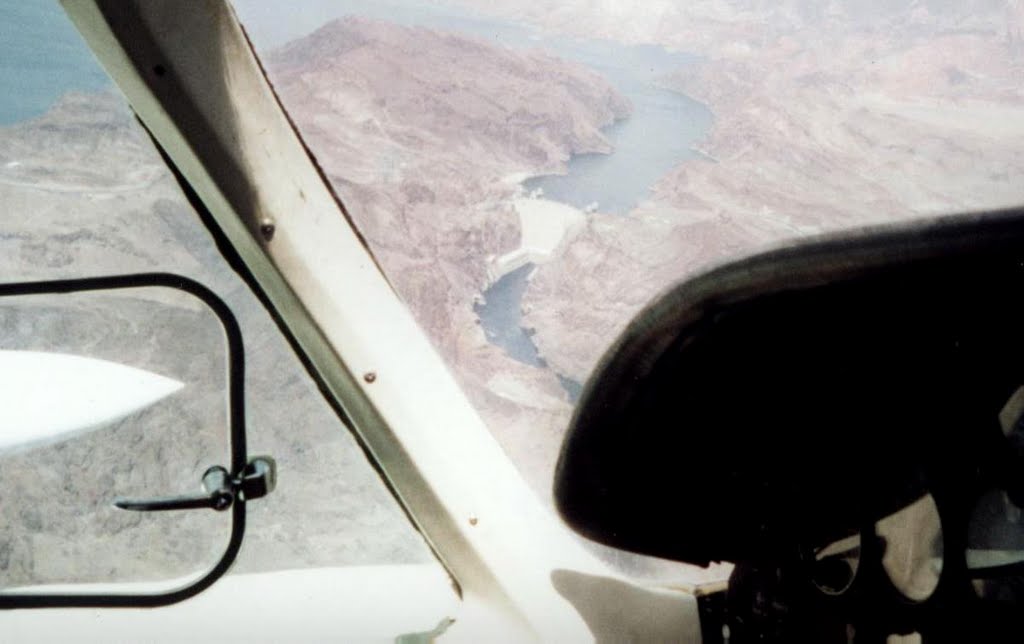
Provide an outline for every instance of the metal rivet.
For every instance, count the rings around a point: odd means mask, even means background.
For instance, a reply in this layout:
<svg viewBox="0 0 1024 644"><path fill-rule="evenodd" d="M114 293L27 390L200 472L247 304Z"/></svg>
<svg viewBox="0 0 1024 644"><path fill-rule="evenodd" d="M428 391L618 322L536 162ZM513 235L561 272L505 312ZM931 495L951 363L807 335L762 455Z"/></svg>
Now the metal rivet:
<svg viewBox="0 0 1024 644"><path fill-rule="evenodd" d="M471 526L475 526L478 522L478 518L474 516L470 516L472 517L469 517L469 523Z"/></svg>
<svg viewBox="0 0 1024 644"><path fill-rule="evenodd" d="M269 242L273 237L276 229L274 221L268 218L265 218L260 221L259 231L265 241Z"/></svg>
<svg viewBox="0 0 1024 644"><path fill-rule="evenodd" d="M377 377L375 372L368 372L363 375L364 380L368 383L373 383L376 379Z"/></svg>

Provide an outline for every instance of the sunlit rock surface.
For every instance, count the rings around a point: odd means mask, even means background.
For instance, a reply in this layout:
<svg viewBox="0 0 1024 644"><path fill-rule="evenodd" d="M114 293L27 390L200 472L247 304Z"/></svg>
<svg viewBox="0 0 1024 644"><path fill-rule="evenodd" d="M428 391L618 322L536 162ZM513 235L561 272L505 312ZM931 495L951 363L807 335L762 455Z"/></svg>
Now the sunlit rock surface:
<svg viewBox="0 0 1024 644"><path fill-rule="evenodd" d="M41 117L0 129L0 273L7 282L169 270L193 278L219 293L239 318L246 348L246 405L249 454L271 454L280 466L276 492L249 505L245 542L234 572L329 566L419 563L436 561L367 461L362 450L323 399L261 305L223 259L140 126L118 96L102 94L68 94ZM60 297L30 310L0 299L0 347L89 355L175 377L187 386L181 391L129 417L60 443L0 455L0 587L82 581L149 581L179 577L209 567L224 549L223 515L209 511L141 514L112 509L115 496L147 497L199 492L201 475L208 465L226 464L226 415L223 340L219 326L204 323L196 310L113 297L101 302ZM60 405L60 392L54 390L51 404Z"/></svg>
<svg viewBox="0 0 1024 644"><path fill-rule="evenodd" d="M571 407L554 371L512 361L485 339L473 309L483 290L501 274L494 267L512 270L559 243L562 226L521 239L520 220L538 210L527 203L515 204L522 191L514 177L561 171L572 154L613 151L600 129L630 114L630 104L594 71L538 51L516 52L469 37L351 17L335 21L267 56L266 64L271 81L392 283L448 362L493 431L542 496L548 497L554 459Z"/></svg>

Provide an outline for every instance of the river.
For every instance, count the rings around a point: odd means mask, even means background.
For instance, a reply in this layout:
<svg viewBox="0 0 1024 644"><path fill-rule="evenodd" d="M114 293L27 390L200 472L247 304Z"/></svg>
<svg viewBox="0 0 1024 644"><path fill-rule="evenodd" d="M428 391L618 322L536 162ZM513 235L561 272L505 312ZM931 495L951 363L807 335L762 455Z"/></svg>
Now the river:
<svg viewBox="0 0 1024 644"><path fill-rule="evenodd" d="M0 0L0 86L3 90L3 96L0 100L0 127L41 115L62 95L70 90L93 91L112 85L74 28L56 0Z"/></svg>
<svg viewBox="0 0 1024 644"><path fill-rule="evenodd" d="M567 203L582 209L595 205L601 213L626 214L645 198L653 184L681 162L699 156L692 146L706 135L712 121L712 114L704 105L684 95L659 86L658 81L669 73L694 62L696 57L681 53L672 53L655 46L629 46L605 40L568 40L550 48L560 56L583 63L600 73L632 102L634 110L630 117L605 128L604 133L613 146L614 153L577 155L570 160L567 174L535 177L523 183L527 189L541 188L545 198Z"/></svg>
<svg viewBox="0 0 1024 644"><path fill-rule="evenodd" d="M362 0L306 0L303 11L280 11L280 4L264 0L235 0L234 5L258 48L265 51L314 30L330 19L352 14L471 35L514 49L542 48L566 59L587 65L608 79L633 105L633 114L603 130L614 149L613 153L578 155L569 160L567 174L532 177L522 184L529 191L541 189L546 198L584 208L595 204L600 212L625 215L647 195L653 183L675 166L698 155L692 147L709 129L713 116L703 104L658 86L659 78L696 60L694 56L653 46L628 45L606 40L550 37L524 26L477 17L469 12L427 5L409 0L366 2ZM111 85L56 2L41 0L0 0L0 84L7 92L0 104L0 126L41 115L67 90L93 91ZM545 368L529 331L521 327L520 303L534 265L525 266L502 277L484 291L482 302L475 307L488 340L519 362ZM580 385L559 375L571 399L578 395Z"/></svg>
<svg viewBox="0 0 1024 644"><path fill-rule="evenodd" d="M609 40L547 36L528 26L501 22L451 8L438 7L412 0L306 0L302 12L280 12L278 3L267 0L235 0L234 4L259 50L269 50L316 29L331 19L354 15L406 25L432 28L481 38L491 43L514 49L544 49L562 58L581 63L598 72L632 102L634 110L629 118L610 125L603 131L615 150L612 154L577 155L569 161L567 174L535 177L523 182L528 191L541 187L546 198L567 203L582 209L596 203L602 213L625 214L646 196L654 183L681 162L699 156L692 146L708 132L713 116L704 104L659 86L659 79L698 60L694 54L668 51L661 47L649 45L628 45Z"/></svg>
<svg viewBox="0 0 1024 644"><path fill-rule="evenodd" d="M494 44L515 49L544 49L562 58L587 65L605 77L634 104L632 115L603 130L615 150L610 154L577 155L569 161L566 174L532 177L522 184L527 191L541 189L545 197L583 209L595 205L603 213L625 215L647 196L653 184L678 164L698 156L693 146L706 135L713 117L705 105L658 85L660 78L698 60L692 55L647 45L627 45L609 40L551 37L527 26L501 22L449 7L439 7L412 0L307 0L301 12L280 12L278 3L267 0L235 0L234 4L258 50L266 51L319 28L330 19L353 15L475 36ZM521 327L521 300L534 265L528 265L504 275L483 292L482 301L474 307L489 342L503 349L510 358L535 367L547 367L533 342L531 331ZM558 375L572 401L579 395L580 384Z"/></svg>

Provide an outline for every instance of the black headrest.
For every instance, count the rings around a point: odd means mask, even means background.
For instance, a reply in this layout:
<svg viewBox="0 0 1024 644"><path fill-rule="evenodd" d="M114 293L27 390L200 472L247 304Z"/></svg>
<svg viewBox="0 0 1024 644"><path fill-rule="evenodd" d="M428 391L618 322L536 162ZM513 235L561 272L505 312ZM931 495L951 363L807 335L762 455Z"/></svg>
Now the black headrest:
<svg viewBox="0 0 1024 644"><path fill-rule="evenodd" d="M810 241L731 264L671 288L637 316L607 354L586 386L556 468L555 495L558 509L572 527L594 540L627 550L690 562L757 559L796 542L821 542L844 536L902 507L924 493L926 477L941 476L943 462L974 467L1003 439L998 414L1024 377L1024 212L1016 211L937 220Z"/></svg>

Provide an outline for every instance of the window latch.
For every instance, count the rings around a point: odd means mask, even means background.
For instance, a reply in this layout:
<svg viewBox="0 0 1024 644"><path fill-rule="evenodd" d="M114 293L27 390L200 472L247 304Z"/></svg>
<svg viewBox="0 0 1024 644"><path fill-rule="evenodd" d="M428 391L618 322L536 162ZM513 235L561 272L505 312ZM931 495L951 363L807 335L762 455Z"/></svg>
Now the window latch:
<svg viewBox="0 0 1024 644"><path fill-rule="evenodd" d="M233 476L223 466L213 466L206 471L202 478L203 493L198 494L140 499L116 498L113 504L120 509L144 512L182 510L207 508L219 511L228 510L237 500L245 502L265 496L273 491L276 485L276 463L271 457L262 456L251 459L246 467Z"/></svg>

